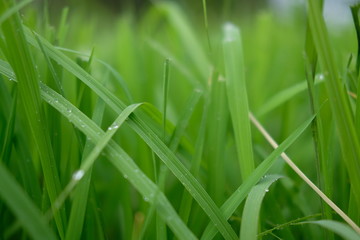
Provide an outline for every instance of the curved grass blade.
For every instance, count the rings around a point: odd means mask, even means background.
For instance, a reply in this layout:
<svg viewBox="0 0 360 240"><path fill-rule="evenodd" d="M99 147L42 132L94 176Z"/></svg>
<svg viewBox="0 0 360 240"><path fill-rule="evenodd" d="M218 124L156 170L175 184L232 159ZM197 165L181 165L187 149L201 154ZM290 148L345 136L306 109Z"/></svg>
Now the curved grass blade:
<svg viewBox="0 0 360 240"><path fill-rule="evenodd" d="M141 103L137 104L133 104L124 109L122 112L105 133L97 142L92 150L86 158L81 164L80 168L74 173L71 180L65 188L58 198L56 202L56 207L59 208L64 202L71 192L83 177L91 168L100 154L107 145L117 130L129 116L132 113L140 106L143 104Z"/></svg>
<svg viewBox="0 0 360 240"><path fill-rule="evenodd" d="M307 120L300 126L287 138L261 163L236 191L228 198L226 202L222 205L221 210L226 219L230 218L233 213L246 197L251 190L251 189L266 173L271 167L282 153L290 146L294 143L297 138L302 134L311 123L315 116L312 116ZM216 235L217 231L215 227L210 223L206 228L201 239L212 239Z"/></svg>
<svg viewBox="0 0 360 240"><path fill-rule="evenodd" d="M321 220L317 221L310 221L296 224L315 224L327 229L328 230L332 231L337 234L343 238L347 240L360 240L360 234L355 232L355 231L348 226L342 223L336 221L330 220Z"/></svg>
<svg viewBox="0 0 360 240"><path fill-rule="evenodd" d="M230 23L229 23L224 26L224 37L223 41L224 59L228 100L229 107L233 125L237 152L241 175L243 181L251 174L255 167L253 156L253 150L251 134L251 129L249 117L249 110L245 76L245 70L242 43L239 29Z"/></svg>
<svg viewBox="0 0 360 240"><path fill-rule="evenodd" d="M197 239L181 220L166 197L150 179L142 172L131 158L124 151L121 147L112 140L110 140L107 146L106 154L108 155L108 159L124 177L128 179L132 184L143 196L145 201L148 201L156 206L157 211L161 215L168 225L179 238ZM100 128L91 120L75 107L60 95L45 85L41 84L42 92L42 97L51 105L67 118L95 143L101 140L104 134L101 128Z"/></svg>
<svg viewBox="0 0 360 240"><path fill-rule="evenodd" d="M253 187L248 196L245 204L242 216L242 220L240 232L240 239L254 240L258 239L257 238L259 215L262 201L271 184L278 180L282 176L272 175L265 175L256 186Z"/></svg>
<svg viewBox="0 0 360 240"><path fill-rule="evenodd" d="M201 185L188 170L179 160L176 156L163 142L156 133L154 129L145 122L146 116L140 113L131 115L127 122L132 129L142 138L167 166L185 187L192 195L219 230L226 239L233 239L237 238L235 233L228 222L223 217L219 209ZM56 61L66 69L77 77L87 85L103 99L113 110L119 114L125 108L125 104L97 81L89 74L45 40L39 37L49 57L50 57ZM38 48L38 46L34 38L28 30L27 33L28 42Z"/></svg>
<svg viewBox="0 0 360 240"><path fill-rule="evenodd" d="M33 203L29 197L22 189L16 181L11 174L3 165L1 158L0 165L0 196L9 207L17 218L21 224L33 239L41 239L46 240L57 239L54 233L50 228L43 217L38 209Z"/></svg>

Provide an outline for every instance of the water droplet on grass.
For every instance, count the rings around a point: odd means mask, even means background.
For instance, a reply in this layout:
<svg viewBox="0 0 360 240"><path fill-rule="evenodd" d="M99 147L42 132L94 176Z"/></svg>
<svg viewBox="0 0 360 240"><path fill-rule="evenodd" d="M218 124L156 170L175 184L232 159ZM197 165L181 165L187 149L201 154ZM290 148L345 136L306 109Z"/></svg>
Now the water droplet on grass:
<svg viewBox="0 0 360 240"><path fill-rule="evenodd" d="M108 130L113 130L119 128L119 125L115 124L114 124L110 126L109 125Z"/></svg>
<svg viewBox="0 0 360 240"><path fill-rule="evenodd" d="M84 176L84 172L83 170L79 170L73 173L75 174L72 175L72 179L76 181L82 180L80 179Z"/></svg>

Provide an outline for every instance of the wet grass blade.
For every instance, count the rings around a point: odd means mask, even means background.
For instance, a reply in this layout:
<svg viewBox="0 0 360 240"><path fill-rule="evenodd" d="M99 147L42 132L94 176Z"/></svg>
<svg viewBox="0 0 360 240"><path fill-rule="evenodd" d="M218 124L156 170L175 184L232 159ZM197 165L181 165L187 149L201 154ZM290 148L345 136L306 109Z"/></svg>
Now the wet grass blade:
<svg viewBox="0 0 360 240"><path fill-rule="evenodd" d="M253 187L249 194L245 203L244 210L243 210L241 226L240 233L240 239L255 240L257 239L258 228L259 216L261 206L263 199L268 191L271 184L278 180L282 176L272 175L265 175L256 186Z"/></svg>
<svg viewBox="0 0 360 240"><path fill-rule="evenodd" d="M219 209L204 189L199 183L179 160L173 152L168 148L154 131L154 129L150 127L139 116L136 116L141 114L135 114L130 116L129 126L142 138L159 157L167 166L192 195L210 218L216 225L225 238L230 239L235 239L236 235L228 222L223 217ZM92 89L100 97L101 97L108 106L116 112L119 113L125 108L125 104L84 70L55 48L45 40L39 37L48 55L56 61L66 69L77 77ZM27 35L29 43L37 47L37 43L28 31Z"/></svg>
<svg viewBox="0 0 360 240"><path fill-rule="evenodd" d="M158 188L138 167L130 157L111 139L107 147L108 160L114 165L125 178L129 180L132 184L143 196L145 201L148 201L156 206L158 212L178 237L183 237L189 239L196 239L195 237L181 220L163 193ZM102 139L103 132L93 121L88 118L69 102L61 96L46 86L41 84L43 98L46 101L60 112L67 118L85 134L96 143Z"/></svg>
<svg viewBox="0 0 360 240"><path fill-rule="evenodd" d="M229 107L233 125L239 164L243 182L251 174L255 167L255 164L253 158L253 152L250 121L248 116L249 112L245 75L245 69L241 37L239 29L231 24L229 23L224 26L224 33L223 46L224 54L225 74Z"/></svg>
<svg viewBox="0 0 360 240"><path fill-rule="evenodd" d="M80 168L73 174L71 180L65 188L58 198L56 202L56 206L59 207L63 204L65 200L69 195L70 193L84 176L89 171L100 154L107 145L117 130L124 122L129 116L132 113L143 104L132 104L123 110L122 112L109 128L107 130L103 136L98 140L96 144L88 155L85 159L81 164ZM84 124L80 123L80 127L84 127Z"/></svg>

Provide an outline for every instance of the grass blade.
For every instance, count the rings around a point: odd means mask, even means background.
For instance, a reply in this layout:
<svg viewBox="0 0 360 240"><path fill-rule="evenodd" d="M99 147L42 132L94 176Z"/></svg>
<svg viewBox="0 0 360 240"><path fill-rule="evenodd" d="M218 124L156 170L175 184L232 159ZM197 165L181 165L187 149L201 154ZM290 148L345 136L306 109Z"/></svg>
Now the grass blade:
<svg viewBox="0 0 360 240"><path fill-rule="evenodd" d="M253 187L248 196L245 204L242 216L242 220L240 234L240 239L255 240L257 239L258 226L259 216L261 205L263 199L271 184L278 180L282 176L272 175L265 175L256 186Z"/></svg>
<svg viewBox="0 0 360 240"><path fill-rule="evenodd" d="M46 186L51 203L55 201L57 196L60 192L60 181L53 153L49 134L48 133L46 119L42 108L39 87L39 82L36 74L35 67L23 30L23 26L17 13L2 24L2 32L5 39L1 47L9 61L18 81L17 88L18 86L19 99L24 108L25 113L28 120L29 126L35 146L40 158L45 180ZM62 208L60 212L55 215L55 220L60 237L64 237L64 229L66 225L66 219L65 208ZM7 3L3 0L0 3L0 9L7 9Z"/></svg>
<svg viewBox="0 0 360 240"><path fill-rule="evenodd" d="M251 174L255 167L255 164L253 158L253 153L250 122L248 115L249 111L247 94L245 76L245 70L242 46L242 42L239 29L229 23L224 26L224 37L223 44L226 81L228 100L229 107L233 125L240 169L243 181Z"/></svg>

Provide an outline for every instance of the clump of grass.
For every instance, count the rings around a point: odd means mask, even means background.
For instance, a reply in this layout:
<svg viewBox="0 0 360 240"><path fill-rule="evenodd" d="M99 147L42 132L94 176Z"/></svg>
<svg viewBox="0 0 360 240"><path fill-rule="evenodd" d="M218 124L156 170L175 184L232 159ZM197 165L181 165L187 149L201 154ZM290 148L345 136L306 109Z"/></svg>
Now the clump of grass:
<svg viewBox="0 0 360 240"><path fill-rule="evenodd" d="M225 23L222 32L208 23L212 13L207 11L207 2L203 1L205 25L192 25L178 5L156 2L145 14L135 21L131 12L119 17L113 27L96 38L101 44L87 54L78 51L80 42L67 36L68 25L84 32L76 32L79 39L90 39L95 26L78 21L82 13L78 10L64 9L58 26L50 27L48 13L27 18L27 14L40 10L25 1L15 4L11 1L0 0L0 78L0 212L1 238L66 239L103 239L112 238L135 239L214 239L255 239L262 237L292 239L334 239L333 233L347 239L360 239L359 219L360 165L358 116L359 102L349 96L359 92L358 60L336 59L328 32L317 1L308 1L307 9L308 23L297 19L291 24L307 26L306 35L278 21L270 12L253 16L255 25L241 23L241 32L237 24ZM304 62L300 53L289 56L285 51L303 52L300 39L306 39ZM272 30L273 38L266 45L260 40L268 37L264 27ZM358 9L354 5L352 13L358 31ZM348 62L345 74L340 71L343 60ZM341 39L343 43L354 44L355 40ZM263 52L249 51L260 46ZM342 82L340 76L346 75L348 79ZM336 170L337 180L331 178ZM206 34L197 34L201 28ZM279 146L272 138L279 139Z"/></svg>

